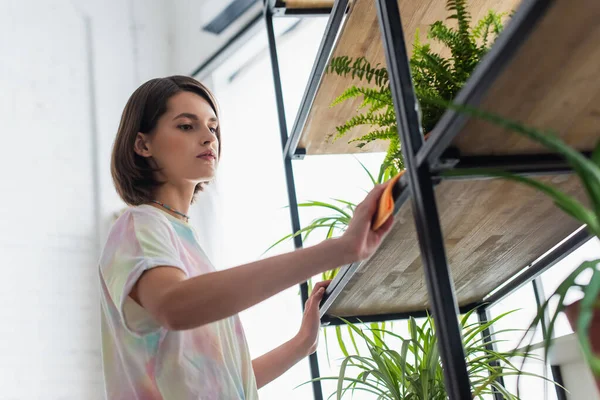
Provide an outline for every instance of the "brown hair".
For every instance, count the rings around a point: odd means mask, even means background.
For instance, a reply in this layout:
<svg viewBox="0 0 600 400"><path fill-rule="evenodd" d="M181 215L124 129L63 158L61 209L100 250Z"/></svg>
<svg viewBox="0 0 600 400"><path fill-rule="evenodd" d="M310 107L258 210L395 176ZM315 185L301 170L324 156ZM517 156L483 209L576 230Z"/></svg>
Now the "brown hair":
<svg viewBox="0 0 600 400"><path fill-rule="evenodd" d="M185 76L172 76L168 77L152 79L141 85L130 97L124 109L113 148L111 162L111 172L116 189L121 198L129 205L137 205L144 204L152 200L155 188L163 184L156 180L154 173L158 171L147 159L137 154L134 150L134 144L138 132L149 134L154 130L159 119L167 111L167 102L173 95L185 91L194 93L204 98L212 107L218 119L218 112L216 99L209 89L195 79ZM220 126L217 126L218 150L219 159L221 152L221 139ZM195 188L192 203L197 192L202 190L204 183L199 183Z"/></svg>

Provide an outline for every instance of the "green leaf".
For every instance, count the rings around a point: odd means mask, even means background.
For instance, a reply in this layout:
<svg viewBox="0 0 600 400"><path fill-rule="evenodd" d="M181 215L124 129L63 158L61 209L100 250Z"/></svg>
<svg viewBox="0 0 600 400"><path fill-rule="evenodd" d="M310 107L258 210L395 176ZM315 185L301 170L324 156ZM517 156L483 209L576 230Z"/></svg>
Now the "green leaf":
<svg viewBox="0 0 600 400"><path fill-rule="evenodd" d="M335 198L332 200L334 200L343 204L347 205L351 211L354 211L355 207L356 209L356 204L352 202L340 199Z"/></svg>
<svg viewBox="0 0 600 400"><path fill-rule="evenodd" d="M327 358L328 365L331 366L331 362L329 352L328 337L327 335L328 329L324 328L326 329L323 329L323 337L325 345L325 350Z"/></svg>
<svg viewBox="0 0 600 400"><path fill-rule="evenodd" d="M590 328L591 322L594 315L594 311L598 309L596 305L600 295L600 271L596 268L599 260L583 263L592 269L593 273L591 279L584 291L584 296L580 303L580 307L579 316L576 324L577 328L577 334L582 350L587 361L595 375L600 376L600 357L595 355L591 345L590 338L591 333Z"/></svg>
<svg viewBox="0 0 600 400"><path fill-rule="evenodd" d="M598 166L600 166L600 142L599 140L593 152L591 157L591 161Z"/></svg>
<svg viewBox="0 0 600 400"><path fill-rule="evenodd" d="M348 332L352 343L354 348L357 355L359 354L359 350L357 346L356 342L352 328L348 327Z"/></svg>
<svg viewBox="0 0 600 400"><path fill-rule="evenodd" d="M331 209L335 211L348 218L352 217L346 212L339 207L329 203L318 201L308 201L310 202L302 203L298 204L299 207L311 207L318 206Z"/></svg>
<svg viewBox="0 0 600 400"><path fill-rule="evenodd" d="M344 342L342 337L341 330L341 326L337 325L335 328L336 332L336 336L338 341L338 344L344 356L348 357L350 356L347 350Z"/></svg>

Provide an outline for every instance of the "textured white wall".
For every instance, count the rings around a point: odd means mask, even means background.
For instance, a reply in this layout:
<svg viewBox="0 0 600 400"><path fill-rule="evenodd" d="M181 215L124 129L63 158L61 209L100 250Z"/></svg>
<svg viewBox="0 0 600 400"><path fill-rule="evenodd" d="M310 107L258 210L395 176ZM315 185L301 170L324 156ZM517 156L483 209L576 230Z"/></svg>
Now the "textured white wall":
<svg viewBox="0 0 600 400"><path fill-rule="evenodd" d="M99 314L96 264L98 248L107 231L111 213L121 206L110 181L109 155L121 112L128 95L145 79L170 72L170 11L163 0L98 1L36 0L1 0L0 6L0 169L2 176L0 203L0 358L0 399L103 399L99 338Z"/></svg>

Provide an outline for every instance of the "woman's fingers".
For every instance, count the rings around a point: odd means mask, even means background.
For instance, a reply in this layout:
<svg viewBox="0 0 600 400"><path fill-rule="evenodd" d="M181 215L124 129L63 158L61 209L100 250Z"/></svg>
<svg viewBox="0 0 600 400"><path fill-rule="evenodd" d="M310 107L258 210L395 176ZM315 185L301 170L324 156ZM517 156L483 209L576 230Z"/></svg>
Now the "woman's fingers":
<svg viewBox="0 0 600 400"><path fill-rule="evenodd" d="M319 304L323 297L326 289L331 282L331 280L328 280L319 282L315 285L309 298L305 304L305 308L313 307L313 304Z"/></svg>
<svg viewBox="0 0 600 400"><path fill-rule="evenodd" d="M378 201L382 194L385 189L386 185L384 184L378 184L371 190L365 198L358 206L356 210L367 215L364 216L371 218L374 214L377 208Z"/></svg>
<svg viewBox="0 0 600 400"><path fill-rule="evenodd" d="M383 235L388 232L391 228L393 224L394 220L394 218L393 213L383 224L376 232L379 235Z"/></svg>
<svg viewBox="0 0 600 400"><path fill-rule="evenodd" d="M327 288L331 282L331 280L328 280L319 282L314 286L312 294L313 293L314 294L316 292L321 288Z"/></svg>

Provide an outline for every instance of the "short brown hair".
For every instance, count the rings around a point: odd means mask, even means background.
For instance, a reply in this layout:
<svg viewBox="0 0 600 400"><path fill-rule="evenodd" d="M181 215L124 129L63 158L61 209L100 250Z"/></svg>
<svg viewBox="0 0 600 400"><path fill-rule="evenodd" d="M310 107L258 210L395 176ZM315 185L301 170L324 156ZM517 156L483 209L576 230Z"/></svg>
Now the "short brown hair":
<svg viewBox="0 0 600 400"><path fill-rule="evenodd" d="M218 111L216 99L210 90L195 79L185 76L172 76L168 77L152 79L141 85L130 97L124 109L113 148L111 162L111 172L116 189L121 198L129 205L138 205L150 202L153 198L155 188L164 183L157 181L154 174L158 170L150 164L149 160L137 154L134 150L134 144L138 132L149 134L154 130L159 119L167 111L167 101L175 94L186 91L194 93L204 98L212 107L218 119ZM221 152L220 123L217 127L218 149L219 160ZM194 195L203 188L204 183L200 183L195 187Z"/></svg>

